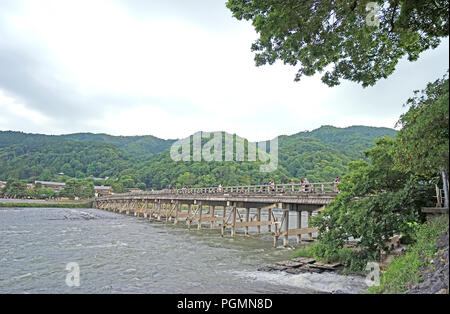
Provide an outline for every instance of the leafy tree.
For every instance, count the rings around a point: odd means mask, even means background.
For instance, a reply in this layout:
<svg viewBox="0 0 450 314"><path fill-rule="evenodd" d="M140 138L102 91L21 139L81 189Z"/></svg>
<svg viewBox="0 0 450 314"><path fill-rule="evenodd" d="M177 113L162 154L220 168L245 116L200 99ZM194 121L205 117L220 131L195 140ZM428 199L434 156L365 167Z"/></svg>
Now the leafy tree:
<svg viewBox="0 0 450 314"><path fill-rule="evenodd" d="M124 193L128 191L121 182L114 182L111 186L115 193Z"/></svg>
<svg viewBox="0 0 450 314"><path fill-rule="evenodd" d="M196 178L193 174L189 172L185 172L185 173L178 176L177 182L182 186L187 186L192 187L194 184L196 180Z"/></svg>
<svg viewBox="0 0 450 314"><path fill-rule="evenodd" d="M142 182L140 182L136 184L136 187L141 190L145 190L146 188L146 184Z"/></svg>
<svg viewBox="0 0 450 314"><path fill-rule="evenodd" d="M50 198L56 196L57 194L53 189L49 188L41 188L43 187L38 188L36 187L35 189L31 191L31 196L41 199Z"/></svg>
<svg viewBox="0 0 450 314"><path fill-rule="evenodd" d="M50 170L51 169L44 169L42 173L40 174L39 179L41 181L50 181L52 178L52 174Z"/></svg>
<svg viewBox="0 0 450 314"><path fill-rule="evenodd" d="M81 199L85 199L90 198L94 196L94 186L92 181L88 180L81 180L71 179L66 182L66 184L64 188L60 193L60 195L64 197L75 198L77 197Z"/></svg>
<svg viewBox="0 0 450 314"><path fill-rule="evenodd" d="M406 171L416 173L430 179L442 174L442 179L444 187L445 199L445 206L448 207L448 189L447 182L449 167L449 80L447 74L443 78L428 84L427 88L420 93L417 90L414 97L409 99L407 103L410 107L408 111L400 117L398 124L403 127L398 134L399 148L397 156L399 166Z"/></svg>
<svg viewBox="0 0 450 314"><path fill-rule="evenodd" d="M29 196L29 192L27 188L26 182L19 180L8 180L6 185L4 189L7 194L15 198L20 198Z"/></svg>
<svg viewBox="0 0 450 314"><path fill-rule="evenodd" d="M75 174L75 177L78 179L82 179L86 177L85 173L84 173L81 171L77 170Z"/></svg>
<svg viewBox="0 0 450 314"><path fill-rule="evenodd" d="M65 163L61 168L60 171L66 175L70 177L74 177L74 172L70 164L69 163Z"/></svg>
<svg viewBox="0 0 450 314"><path fill-rule="evenodd" d="M273 64L277 59L287 64L300 67L294 80L299 80L303 75L311 76L318 72L326 71L321 80L329 86L337 86L342 78L361 83L364 87L374 85L379 79L388 77L394 70L397 63L406 54L409 61L416 61L422 51L439 46L440 38L449 36L449 0L428 1L418 0L341 0L337 1L295 0L228 0L227 5L237 19L251 20L259 37L250 49L256 52L255 59L256 65ZM366 7L369 2L376 2L381 8L376 16L379 20L379 27L367 22L367 18L375 22L373 12Z"/></svg>
<svg viewBox="0 0 450 314"><path fill-rule="evenodd" d="M361 258L375 260L381 250L389 251L385 244L391 236L398 233L409 234L413 231L411 223L420 221L420 207L429 205L428 200L433 191L433 185L422 178L415 175L406 173L398 169L395 162L396 149L396 140L384 138L376 141L376 147L367 152L367 157L371 163L364 161L352 162L350 166L351 173L345 176L339 186L340 193L327 207L321 214L313 219L313 225L317 226L321 233L319 239L324 248L323 257L336 256L350 237L359 239L358 246L362 249L358 255Z"/></svg>
<svg viewBox="0 0 450 314"><path fill-rule="evenodd" d="M129 188L133 188L135 186L135 182L131 175L127 175L120 178L119 183L121 183L124 187Z"/></svg>

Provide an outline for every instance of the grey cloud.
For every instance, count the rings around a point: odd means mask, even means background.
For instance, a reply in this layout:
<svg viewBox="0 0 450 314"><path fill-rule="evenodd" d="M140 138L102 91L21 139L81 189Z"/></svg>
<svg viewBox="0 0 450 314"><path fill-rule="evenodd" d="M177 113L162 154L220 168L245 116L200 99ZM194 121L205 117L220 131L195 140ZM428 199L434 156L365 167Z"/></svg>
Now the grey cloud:
<svg viewBox="0 0 450 314"><path fill-rule="evenodd" d="M116 3L129 10L136 16L145 18L158 17L170 17L183 19L187 19L191 22L207 28L219 31L225 30L230 28L230 22L232 14L231 11L226 8L226 1L210 0L172 0L168 1L154 0L116 0Z"/></svg>

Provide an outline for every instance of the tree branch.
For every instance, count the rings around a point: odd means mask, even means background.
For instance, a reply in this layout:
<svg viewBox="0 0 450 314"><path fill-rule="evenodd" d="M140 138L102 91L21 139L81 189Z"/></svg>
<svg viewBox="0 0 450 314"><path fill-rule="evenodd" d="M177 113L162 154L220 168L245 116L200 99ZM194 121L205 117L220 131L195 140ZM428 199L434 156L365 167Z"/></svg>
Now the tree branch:
<svg viewBox="0 0 450 314"><path fill-rule="evenodd" d="M399 0L396 0L394 6L391 19L390 23L391 27L391 30L388 32L391 33L394 31L395 25L394 21L395 15L395 11L396 13L399 4Z"/></svg>

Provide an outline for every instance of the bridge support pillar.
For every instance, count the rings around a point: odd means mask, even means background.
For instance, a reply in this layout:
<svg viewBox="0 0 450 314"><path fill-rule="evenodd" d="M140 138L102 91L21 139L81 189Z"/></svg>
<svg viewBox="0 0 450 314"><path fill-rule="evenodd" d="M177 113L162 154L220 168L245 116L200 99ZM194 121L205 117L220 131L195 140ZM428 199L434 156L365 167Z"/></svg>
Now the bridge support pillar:
<svg viewBox="0 0 450 314"><path fill-rule="evenodd" d="M128 215L130 214L129 208L130 206L130 202L132 201L126 201L125 208L126 208L125 212L127 216Z"/></svg>
<svg viewBox="0 0 450 314"><path fill-rule="evenodd" d="M301 229L303 227L301 226L302 220L302 212L300 208L298 208L297 211L297 229ZM301 238L301 234L298 234L297 237L297 243L301 243L302 242Z"/></svg>
<svg viewBox="0 0 450 314"><path fill-rule="evenodd" d="M268 211L268 221L271 222L272 220L272 214L273 216L272 210L273 212L272 208L269 208ZM271 233L272 231L272 227L270 223L268 226L268 232Z"/></svg>
<svg viewBox="0 0 450 314"><path fill-rule="evenodd" d="M157 221L161 221L162 211L162 209L164 205L159 199L158 204L158 208L156 217Z"/></svg>
<svg viewBox="0 0 450 314"><path fill-rule="evenodd" d="M234 237L236 233L236 229L237 207L234 205L232 209L232 223L231 236Z"/></svg>
<svg viewBox="0 0 450 314"><path fill-rule="evenodd" d="M170 222L171 222L172 213L174 209L175 203L174 205L174 200L171 200L169 204L169 210L166 209L165 213L166 223L166 224Z"/></svg>
<svg viewBox="0 0 450 314"><path fill-rule="evenodd" d="M291 204L285 204L285 206L283 206L284 230L284 235L283 244L284 246L288 246L289 244L289 217Z"/></svg>
<svg viewBox="0 0 450 314"><path fill-rule="evenodd" d="M309 210L308 213L308 215L307 228L309 228L311 224L312 211ZM313 240L312 233L309 233L308 236L309 236L309 240Z"/></svg>
<svg viewBox="0 0 450 314"><path fill-rule="evenodd" d="M203 211L202 202L199 202L198 207L198 224L197 228L199 231L202 227L202 213Z"/></svg>
<svg viewBox="0 0 450 314"><path fill-rule="evenodd" d="M223 209L223 218L221 226L221 235L223 238L225 230L227 221L227 208L229 205L228 201L227 203L228 204L224 206Z"/></svg>
<svg viewBox="0 0 450 314"><path fill-rule="evenodd" d="M182 207L182 203L181 205L177 200L175 206L175 213L174 224L176 225L178 223L178 219L179 215L180 207Z"/></svg>
<svg viewBox="0 0 450 314"><path fill-rule="evenodd" d="M216 206L212 205L210 207L210 218L211 220L210 225L210 229L214 229L215 222L216 221L212 219L215 219L215 207Z"/></svg>
<svg viewBox="0 0 450 314"><path fill-rule="evenodd" d="M246 221L247 223L250 222L250 208L245 208L246 214ZM248 236L249 236L249 228L248 224L245 228L245 235Z"/></svg>
<svg viewBox="0 0 450 314"><path fill-rule="evenodd" d="M188 224L188 228L190 231L191 225L191 208L192 204L188 204L188 212L186 220L187 226Z"/></svg>
<svg viewBox="0 0 450 314"><path fill-rule="evenodd" d="M257 208L257 221L260 222L261 222L261 208ZM261 232L261 227L259 224L257 227L257 233L260 234Z"/></svg>

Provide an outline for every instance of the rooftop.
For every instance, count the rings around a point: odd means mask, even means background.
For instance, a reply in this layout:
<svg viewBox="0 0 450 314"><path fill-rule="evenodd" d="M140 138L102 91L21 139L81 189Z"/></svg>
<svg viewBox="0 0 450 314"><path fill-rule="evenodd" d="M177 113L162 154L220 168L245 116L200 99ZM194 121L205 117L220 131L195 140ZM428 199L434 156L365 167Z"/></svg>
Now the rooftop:
<svg viewBox="0 0 450 314"><path fill-rule="evenodd" d="M65 183L61 182L57 182L45 181L36 181L34 182L35 184L39 183L43 185L52 185L61 186L65 186Z"/></svg>
<svg viewBox="0 0 450 314"><path fill-rule="evenodd" d="M108 190L112 188L109 186L94 186L94 189L97 190Z"/></svg>

